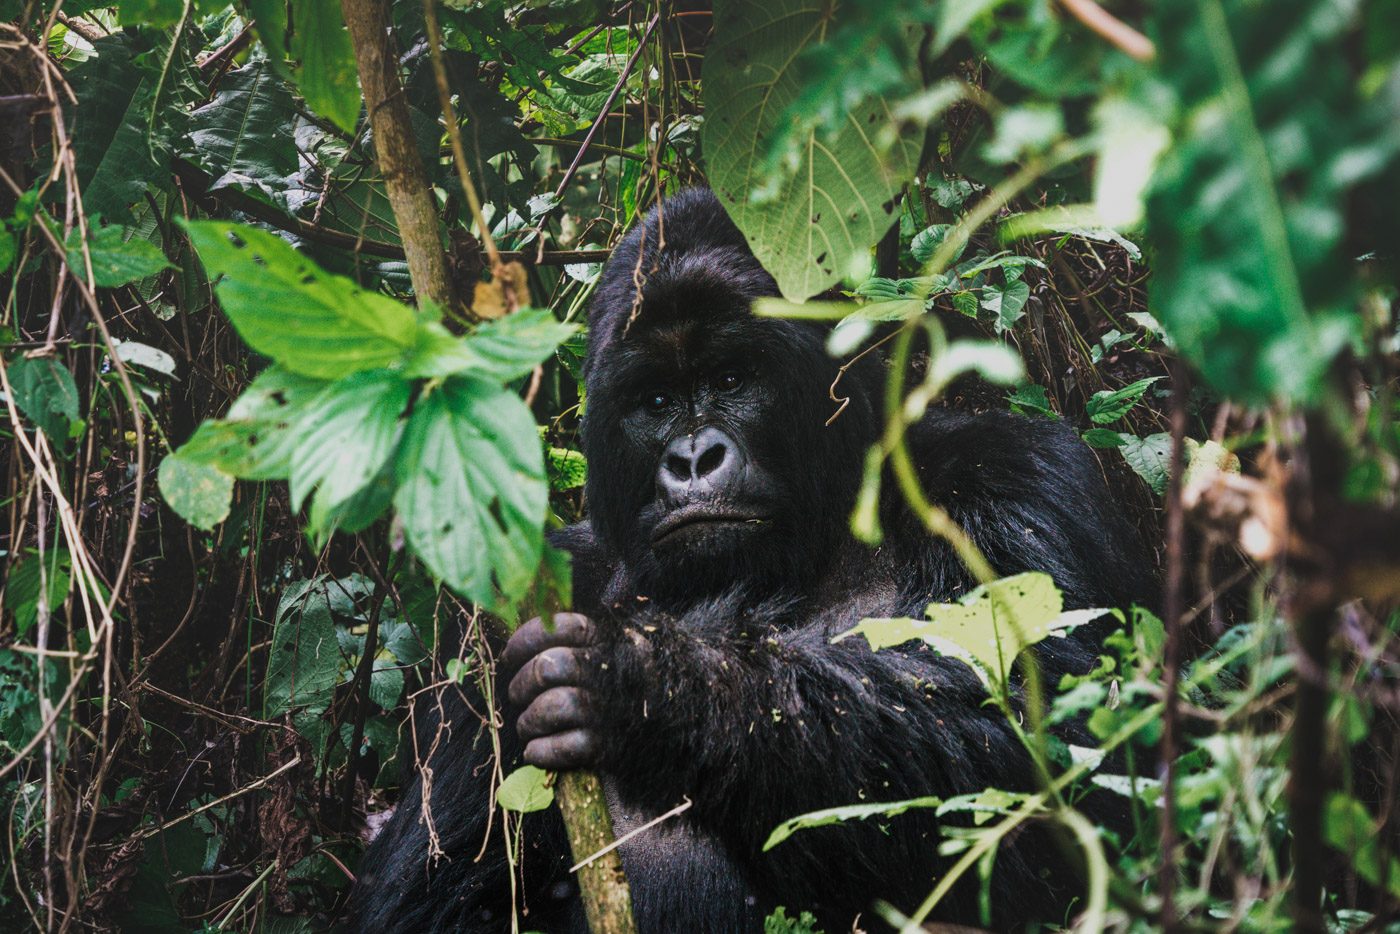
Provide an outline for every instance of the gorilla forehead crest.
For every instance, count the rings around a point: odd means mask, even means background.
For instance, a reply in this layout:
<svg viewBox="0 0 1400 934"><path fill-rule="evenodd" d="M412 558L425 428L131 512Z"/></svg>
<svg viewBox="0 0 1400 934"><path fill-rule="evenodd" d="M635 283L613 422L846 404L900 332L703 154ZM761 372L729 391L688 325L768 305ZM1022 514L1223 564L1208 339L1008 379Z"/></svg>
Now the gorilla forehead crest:
<svg viewBox="0 0 1400 934"><path fill-rule="evenodd" d="M746 312L754 298L779 295L775 280L764 270L711 190L698 187L681 192L650 213L615 247L608 265L635 271L632 276L603 277L590 309L590 358L597 358L639 326L664 325L682 315L692 319L698 309L729 317Z"/></svg>

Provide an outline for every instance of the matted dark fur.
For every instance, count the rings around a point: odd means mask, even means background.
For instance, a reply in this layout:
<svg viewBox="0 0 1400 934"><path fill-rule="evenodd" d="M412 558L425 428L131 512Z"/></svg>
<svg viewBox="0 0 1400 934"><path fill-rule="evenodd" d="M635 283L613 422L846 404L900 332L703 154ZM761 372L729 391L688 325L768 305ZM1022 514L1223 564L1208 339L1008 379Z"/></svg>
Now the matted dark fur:
<svg viewBox="0 0 1400 934"><path fill-rule="evenodd" d="M560 708L586 741L569 753L603 772L621 830L690 799L691 809L622 848L642 932L761 931L763 915L778 905L815 911L828 932L844 931L879 896L908 911L926 895L941 867L938 824L931 811L802 831L765 855L760 849L775 825L800 813L846 804L1036 786L1028 757L969 669L921 644L873 653L862 639L830 640L865 616L921 615L928 602L953 600L973 583L947 545L921 529L887 478L881 510L885 539L878 549L856 543L847 529L866 450L881 428L882 366L873 357L847 372L840 392L853 400L833 425L827 389L840 363L826 356L822 326L752 316L750 302L777 290L711 192L693 189L669 200L618 245L591 306L585 437L591 521L555 536L576 557L575 607L592 618L587 645L564 649L577 702ZM1116 510L1092 454L1063 423L1003 414L969 415L937 409L907 436L924 486L979 544L1000 574L1045 570L1060 584L1069 607L1121 606L1148 598L1152 576L1146 552ZM396 814L361 862L354 927L367 932L508 931L511 895L497 819L483 857L492 747L473 711L481 699L447 692L451 739L433 755L432 811L447 860L429 862L418 781L411 781ZM1079 888L1073 863L1044 831L1033 827L1001 847L991 895L998 929L1035 918L1061 920ZM563 931L584 929L560 820L553 809L526 817L523 869L524 930ZM665 481L665 460L705 429L722 440L725 482L706 487L700 478ZM1042 644L1036 653L1049 680L1091 667L1105 629L1097 624ZM702 501L706 509L737 510L752 521L696 525L668 538L661 534L676 512ZM940 919L976 921L976 883L960 886L938 911ZM561 747L533 712L531 758L548 763ZM502 735L509 770L523 755L512 708ZM429 738L437 726L431 702L422 702L417 720Z"/></svg>

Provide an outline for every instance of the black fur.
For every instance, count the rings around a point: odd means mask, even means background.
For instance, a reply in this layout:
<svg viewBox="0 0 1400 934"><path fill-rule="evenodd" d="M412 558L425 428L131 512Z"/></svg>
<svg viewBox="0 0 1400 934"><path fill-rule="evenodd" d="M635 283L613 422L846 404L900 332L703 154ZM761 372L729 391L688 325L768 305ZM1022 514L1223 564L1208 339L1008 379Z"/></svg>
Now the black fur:
<svg viewBox="0 0 1400 934"><path fill-rule="evenodd" d="M591 312L585 436L591 521L555 537L576 555L576 607L594 619L587 647L576 649L579 717L588 725L588 755L606 777L620 830L690 799L686 814L635 838L623 850L642 931L760 931L762 916L777 905L816 911L829 932L843 930L879 896L908 911L928 892L940 868L938 823L928 811L801 832L765 855L760 848L772 829L788 817L835 805L1036 786L1027 755L966 666L919 645L872 653L862 639L830 640L865 616L921 615L928 602L952 600L972 584L950 548L916 523L887 477L881 511L886 541L874 550L853 541L847 526L867 449L881 427L882 368L871 358L844 375L840 391L853 401L832 426L827 390L839 364L824 353L822 327L751 316L750 302L777 291L711 193L693 189L666 202L620 244L603 275ZM910 431L909 441L925 490L970 533L1002 575L1037 569L1053 575L1070 607L1119 606L1148 598L1152 575L1143 548L1113 506L1093 455L1059 422L936 410ZM393 820L361 863L356 925L360 931L507 931L511 894L496 820L484 857L491 751L478 698L449 691L444 718L452 733L432 758L432 813L446 859L429 862L419 782L411 783ZM667 444L708 425L725 432L743 466L740 478L707 500L762 515L761 521L689 532L678 547L653 542L654 528L676 504L658 493L657 470ZM998 855L992 898L998 928L1031 918L1060 919L1078 888L1071 861L1034 826ZM560 822L552 810L527 818L523 879L526 930L579 930L582 924ZM1049 681L1092 665L1103 629L1092 625L1037 651ZM976 888L963 886L939 909L944 920L976 920ZM742 370L737 390L711 390L709 373ZM659 385L675 390L668 407L638 404ZM513 763L521 752L508 710L504 755ZM426 708L417 717L429 738L442 718Z"/></svg>

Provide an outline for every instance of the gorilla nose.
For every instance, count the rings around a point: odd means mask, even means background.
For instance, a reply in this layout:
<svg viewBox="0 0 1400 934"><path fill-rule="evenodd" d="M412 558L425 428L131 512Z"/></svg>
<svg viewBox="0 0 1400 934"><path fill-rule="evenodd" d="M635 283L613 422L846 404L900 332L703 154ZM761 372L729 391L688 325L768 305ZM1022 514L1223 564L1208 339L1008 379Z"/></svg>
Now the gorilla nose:
<svg viewBox="0 0 1400 934"><path fill-rule="evenodd" d="M670 442L662 456L658 480L664 492L674 499L685 499L697 493L717 493L722 491L738 477L742 469L741 457L735 444L718 428L706 427L694 434L677 438Z"/></svg>

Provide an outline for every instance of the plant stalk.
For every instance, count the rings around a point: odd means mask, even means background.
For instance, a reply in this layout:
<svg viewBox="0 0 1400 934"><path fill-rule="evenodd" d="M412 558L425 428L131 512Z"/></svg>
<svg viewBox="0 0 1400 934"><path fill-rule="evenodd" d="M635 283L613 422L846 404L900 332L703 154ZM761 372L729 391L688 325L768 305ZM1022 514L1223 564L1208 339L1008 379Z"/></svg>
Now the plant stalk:
<svg viewBox="0 0 1400 934"><path fill-rule="evenodd" d="M578 869L580 890L590 931L594 934L636 934L637 928L632 914L630 891L621 862L620 851L615 848L589 859L614 842L614 833L602 783L598 775L590 771L572 771L559 774L556 790L556 799L563 815L575 861L584 864Z"/></svg>

